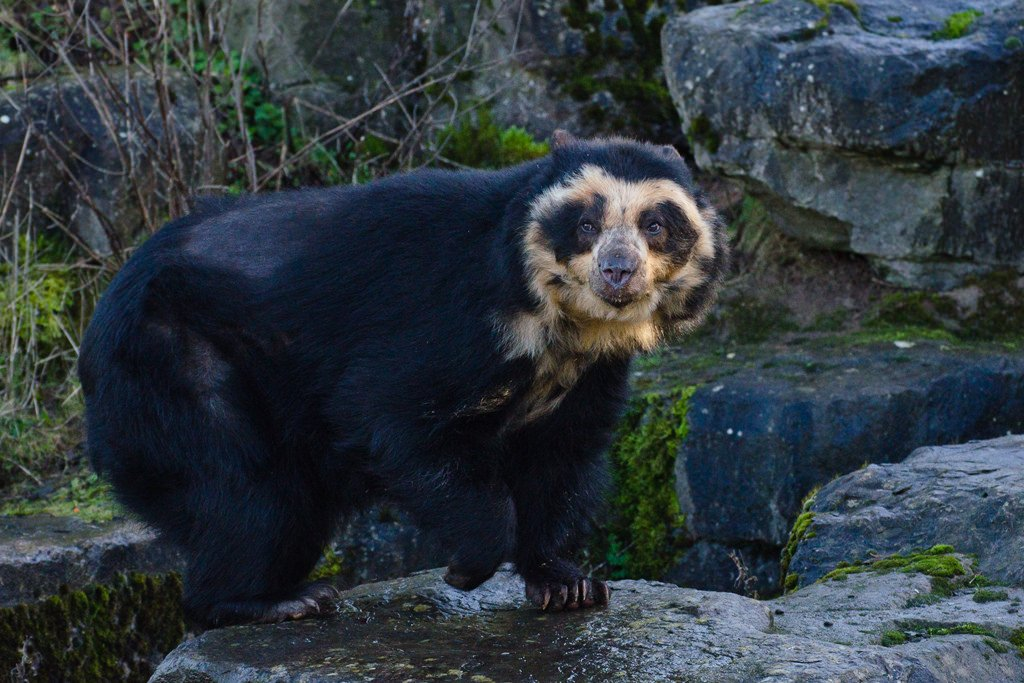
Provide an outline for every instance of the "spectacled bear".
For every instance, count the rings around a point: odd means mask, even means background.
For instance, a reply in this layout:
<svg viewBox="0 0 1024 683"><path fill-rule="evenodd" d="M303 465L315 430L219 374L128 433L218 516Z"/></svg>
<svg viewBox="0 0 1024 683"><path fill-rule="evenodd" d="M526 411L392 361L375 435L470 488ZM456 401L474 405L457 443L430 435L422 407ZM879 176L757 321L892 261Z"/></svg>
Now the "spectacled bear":
<svg viewBox="0 0 1024 683"><path fill-rule="evenodd" d="M341 518L378 500L406 509L422 529L435 533L451 557L446 582L471 591L509 559L525 581L527 597L545 609L584 607L609 601L609 586L585 575L568 559L584 538L606 483L605 451L625 401L630 357L700 323L723 276L728 251L720 221L674 149L618 139L580 140L560 131L545 158L497 171L422 170L357 186L275 193L207 204L162 228L132 255L100 301L81 346L79 370L86 403L87 448L94 469L110 480L119 501L183 550L187 559L184 602L189 616L203 625L276 621L313 615L330 604L333 588L304 582Z"/></svg>

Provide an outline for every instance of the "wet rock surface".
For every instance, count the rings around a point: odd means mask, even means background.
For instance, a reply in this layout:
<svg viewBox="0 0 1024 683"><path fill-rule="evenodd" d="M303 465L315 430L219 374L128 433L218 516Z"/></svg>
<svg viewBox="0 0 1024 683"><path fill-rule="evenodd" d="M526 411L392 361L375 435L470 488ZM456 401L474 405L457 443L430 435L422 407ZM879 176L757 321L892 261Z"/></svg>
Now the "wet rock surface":
<svg viewBox="0 0 1024 683"><path fill-rule="evenodd" d="M161 574L182 569L181 557L173 549L157 541L155 533L135 522L90 523L73 518L38 515L25 517L3 517L0 521L0 608L28 602L59 592L62 586L75 589L91 584L109 582L122 572L139 572L149 574Z"/></svg>
<svg viewBox="0 0 1024 683"><path fill-rule="evenodd" d="M357 588L341 595L337 614L322 619L265 626L236 627L210 631L181 645L165 659L151 681L158 683L214 681L301 681L460 680L487 681L616 680L815 681L820 680L907 681L1017 680L1024 675L1024 660L1007 644L1021 617L1009 603L975 603L966 592L927 606L905 608L908 599L930 590L927 576L900 574L852 577L847 582L820 584L768 603L728 593L712 593L641 581L617 581L609 608L546 614L524 604L522 582L505 570L472 593L462 593L442 583L440 569L406 578ZM990 635L926 636L924 625L967 623ZM909 633L906 643L889 648L879 644L883 632L895 628ZM1020 599L1024 592L1013 588L1007 600Z"/></svg>
<svg viewBox="0 0 1024 683"><path fill-rule="evenodd" d="M853 563L868 560L872 555L902 553L943 544L978 556L977 569L987 578L1016 585L1024 584L1024 436L1009 437L960 445L921 448L899 464L872 465L832 481L817 494L810 509L813 519L791 562L789 572L797 576L797 586L814 582L841 562Z"/></svg>
<svg viewBox="0 0 1024 683"><path fill-rule="evenodd" d="M673 18L662 33L667 81L701 167L740 179L773 213L781 230L810 244L867 255L893 282L949 289L970 273L1001 267L1024 268L1024 121L1018 113L1024 108L1024 4L1018 0L946 0L909 4L892 0L861 0L856 3L813 3L802 0L751 1L707 8ZM959 38L942 33L949 17L976 12Z"/></svg>
<svg viewBox="0 0 1024 683"><path fill-rule="evenodd" d="M812 488L869 463L900 461L918 447L940 443L958 443L1024 431L1024 357L993 351L946 350L941 344L921 343L903 350L893 345L826 349L792 349L755 357L750 350L715 360L710 375L691 374L683 357L664 356L656 367L635 378L639 387L671 386L685 381L702 382L690 401L688 434L679 447L676 463L676 492L693 547L666 578L683 585L716 590L734 590L737 570L728 553L736 553L754 576L761 596L779 591L779 558L803 498Z"/></svg>

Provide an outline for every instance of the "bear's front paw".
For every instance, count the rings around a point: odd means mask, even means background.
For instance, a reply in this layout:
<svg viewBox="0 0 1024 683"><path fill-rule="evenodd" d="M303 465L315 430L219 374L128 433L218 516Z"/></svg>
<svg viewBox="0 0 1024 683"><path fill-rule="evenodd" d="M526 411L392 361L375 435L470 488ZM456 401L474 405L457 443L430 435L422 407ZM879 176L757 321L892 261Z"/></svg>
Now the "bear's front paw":
<svg viewBox="0 0 1024 683"><path fill-rule="evenodd" d="M550 580L526 581L526 597L543 610L558 611L564 609L573 609L598 605L608 605L611 589L605 581L586 577L561 580Z"/></svg>

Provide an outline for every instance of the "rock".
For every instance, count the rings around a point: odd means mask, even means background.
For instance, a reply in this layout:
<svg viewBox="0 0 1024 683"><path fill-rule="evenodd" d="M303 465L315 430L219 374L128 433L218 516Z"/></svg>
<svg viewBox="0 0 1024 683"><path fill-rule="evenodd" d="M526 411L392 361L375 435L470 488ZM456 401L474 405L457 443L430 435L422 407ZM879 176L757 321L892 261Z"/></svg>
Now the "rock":
<svg viewBox="0 0 1024 683"><path fill-rule="evenodd" d="M852 563L869 559L872 554L906 553L940 544L952 545L958 551L978 555L977 569L989 579L1024 586L1024 452L1024 436L1009 437L960 445L920 448L899 464L870 465L833 481L819 491L809 509L813 519L789 566L789 573L797 576L795 586L813 583L841 562Z"/></svg>
<svg viewBox="0 0 1024 683"><path fill-rule="evenodd" d="M159 218L169 212L164 188L178 178L184 185L209 183L218 165L198 162L199 111L193 86L182 77L172 74L160 82L141 72L122 70L109 73L109 81L97 76L62 76L6 92L0 103L0 165L6 178L13 178L27 134L28 142L12 205L4 218L4 232L16 228L24 234L28 226L63 224L94 253L107 256L113 250L130 246L143 228L159 228ZM167 120L161 116L160 93L168 96Z"/></svg>
<svg viewBox="0 0 1024 683"><path fill-rule="evenodd" d="M266 69L269 84L281 100L295 103L301 116L320 127L337 125L335 118L317 119L305 101L348 118L364 111L411 77L444 62L431 76L442 76L458 63L447 55L466 56L465 74L452 86L462 107L485 103L501 126L518 125L543 138L562 127L581 135L628 133L669 143L682 140L661 72L658 37L663 20L677 11L677 3L653 0L613 7L602 0L568 3L561 0L531 0L479 5L473 0L396 2L291 0L269 3L258 0L241 0L229 6L225 34L232 47L248 55ZM405 116L393 106L374 117L374 128L388 130L403 126ZM461 48L472 35L476 48L464 55ZM435 119L445 123L449 110L443 105ZM386 74L391 87L384 83L380 73Z"/></svg>
<svg viewBox="0 0 1024 683"><path fill-rule="evenodd" d="M640 391L666 392L683 383L700 383L689 402L688 433L678 448L675 467L676 491L691 549L664 579L699 588L734 591L737 570L728 554L733 551L757 580L756 589L764 596L779 591L779 557L804 496L814 487L868 463L893 462L921 446L996 437L1011 432L1024 432L1024 356L1001 350L950 349L924 341L903 350L894 346L843 346L815 349L812 341L800 347L747 347L729 358L718 355L691 357L679 349L666 352L657 362L638 372L633 382Z"/></svg>
<svg viewBox="0 0 1024 683"><path fill-rule="evenodd" d="M816 585L769 603L726 593L712 593L641 581L615 581L609 608L546 614L524 604L522 582L505 570L475 591L464 594L442 583L440 569L398 580L363 586L342 594L337 614L318 620L212 630L184 643L166 658L152 678L153 683L216 681L349 681L455 679L479 681L619 680L810 681L839 680L911 680L923 683L971 680L1016 680L1024 675L1024 661L1008 641L1022 621L1009 601L1024 598L1024 590L1010 589L1005 602L976 603L965 593L917 607L906 608L908 599L931 590L927 576L904 574L854 576L847 581ZM927 627L963 627L990 635L928 636ZM890 648L879 644L884 633L897 629L908 641Z"/></svg>
<svg viewBox="0 0 1024 683"><path fill-rule="evenodd" d="M0 521L0 608L31 601L56 593L63 587L75 589L94 583L107 583L122 573L164 574L182 569L181 557L172 549L157 542L154 532L135 522L90 523L74 518L57 518L46 515L23 517L3 517Z"/></svg>
<svg viewBox="0 0 1024 683"><path fill-rule="evenodd" d="M420 532L404 513L381 506L359 513L349 519L331 543L339 570L332 580L337 584L346 587L408 575L413 572L435 567L446 563L447 555L434 538Z"/></svg>
<svg viewBox="0 0 1024 683"><path fill-rule="evenodd" d="M855 3L747 0L740 4L706 8L673 18L662 33L667 82L700 166L738 179L771 210L781 231L812 245L864 254L894 283L951 289L968 275L1002 267L1024 271L1024 117L1024 52L1020 46L1024 8L1018 0L942 0L910 6L895 0L859 0ZM980 11L962 38L940 40L934 35L955 12Z"/></svg>

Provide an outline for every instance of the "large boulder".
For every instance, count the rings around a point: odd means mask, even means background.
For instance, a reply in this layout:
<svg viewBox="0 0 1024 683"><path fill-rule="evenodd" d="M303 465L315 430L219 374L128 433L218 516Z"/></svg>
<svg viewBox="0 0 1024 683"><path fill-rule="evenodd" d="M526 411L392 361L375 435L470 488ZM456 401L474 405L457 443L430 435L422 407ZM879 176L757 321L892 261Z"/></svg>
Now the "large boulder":
<svg viewBox="0 0 1024 683"><path fill-rule="evenodd" d="M405 579L359 587L340 596L337 614L318 620L214 630L186 642L168 656L151 679L154 683L222 681L280 682L416 680L531 681L576 680L865 681L910 680L922 683L974 680L1017 680L1024 676L1024 660L1013 645L1021 617L1006 605L1024 596L1022 589L1009 590L1006 602L978 603L967 592L908 608L908 601L932 590L928 577L914 574L862 575L841 583L821 584L766 604L730 593L712 593L641 581L614 581L611 605L605 608L547 615L524 603L522 582L505 570L474 592L463 593L445 585L437 569ZM899 632L903 642L896 644L892 633Z"/></svg>
<svg viewBox="0 0 1024 683"><path fill-rule="evenodd" d="M9 91L0 101L0 166L7 181L12 183L13 199L4 217L4 233L22 232L57 223L98 256L132 246L136 237L146 228L156 230L171 208L167 187L177 183L187 186L212 182L217 175L217 163L201 163L202 148L197 97L192 82L170 71L159 78L141 70L121 69L89 76L60 76Z"/></svg>
<svg viewBox="0 0 1024 683"><path fill-rule="evenodd" d="M780 590L779 560L802 500L811 489L868 463L891 462L926 444L962 442L1024 432L1024 357L998 349L952 349L938 343L854 346L814 348L813 341L797 347L741 348L730 357L687 356L681 349L665 353L658 364L641 370L634 381L647 391L666 391L682 383L699 383L687 406L688 432L676 449L675 488L690 548L666 578L682 585L718 590L734 589L738 571L732 553L758 581L755 587L763 596Z"/></svg>
<svg viewBox="0 0 1024 683"><path fill-rule="evenodd" d="M799 529L799 542L788 568L792 588L813 583L842 562L850 564L867 561L880 554L903 553L944 544L978 556L978 570L989 579L1024 586L1024 436L1009 436L999 439L958 445L920 448L899 464L871 465L833 481L817 493Z"/></svg>
<svg viewBox="0 0 1024 683"><path fill-rule="evenodd" d="M948 289L970 274L1008 267L1024 271L1024 112L1024 4L1017 0L939 0L911 5L893 0L809 2L805 0L746 1L735 5L709 7L674 18L662 31L666 78L700 166L738 179L771 210L781 230L809 244L866 255L895 283Z"/></svg>

